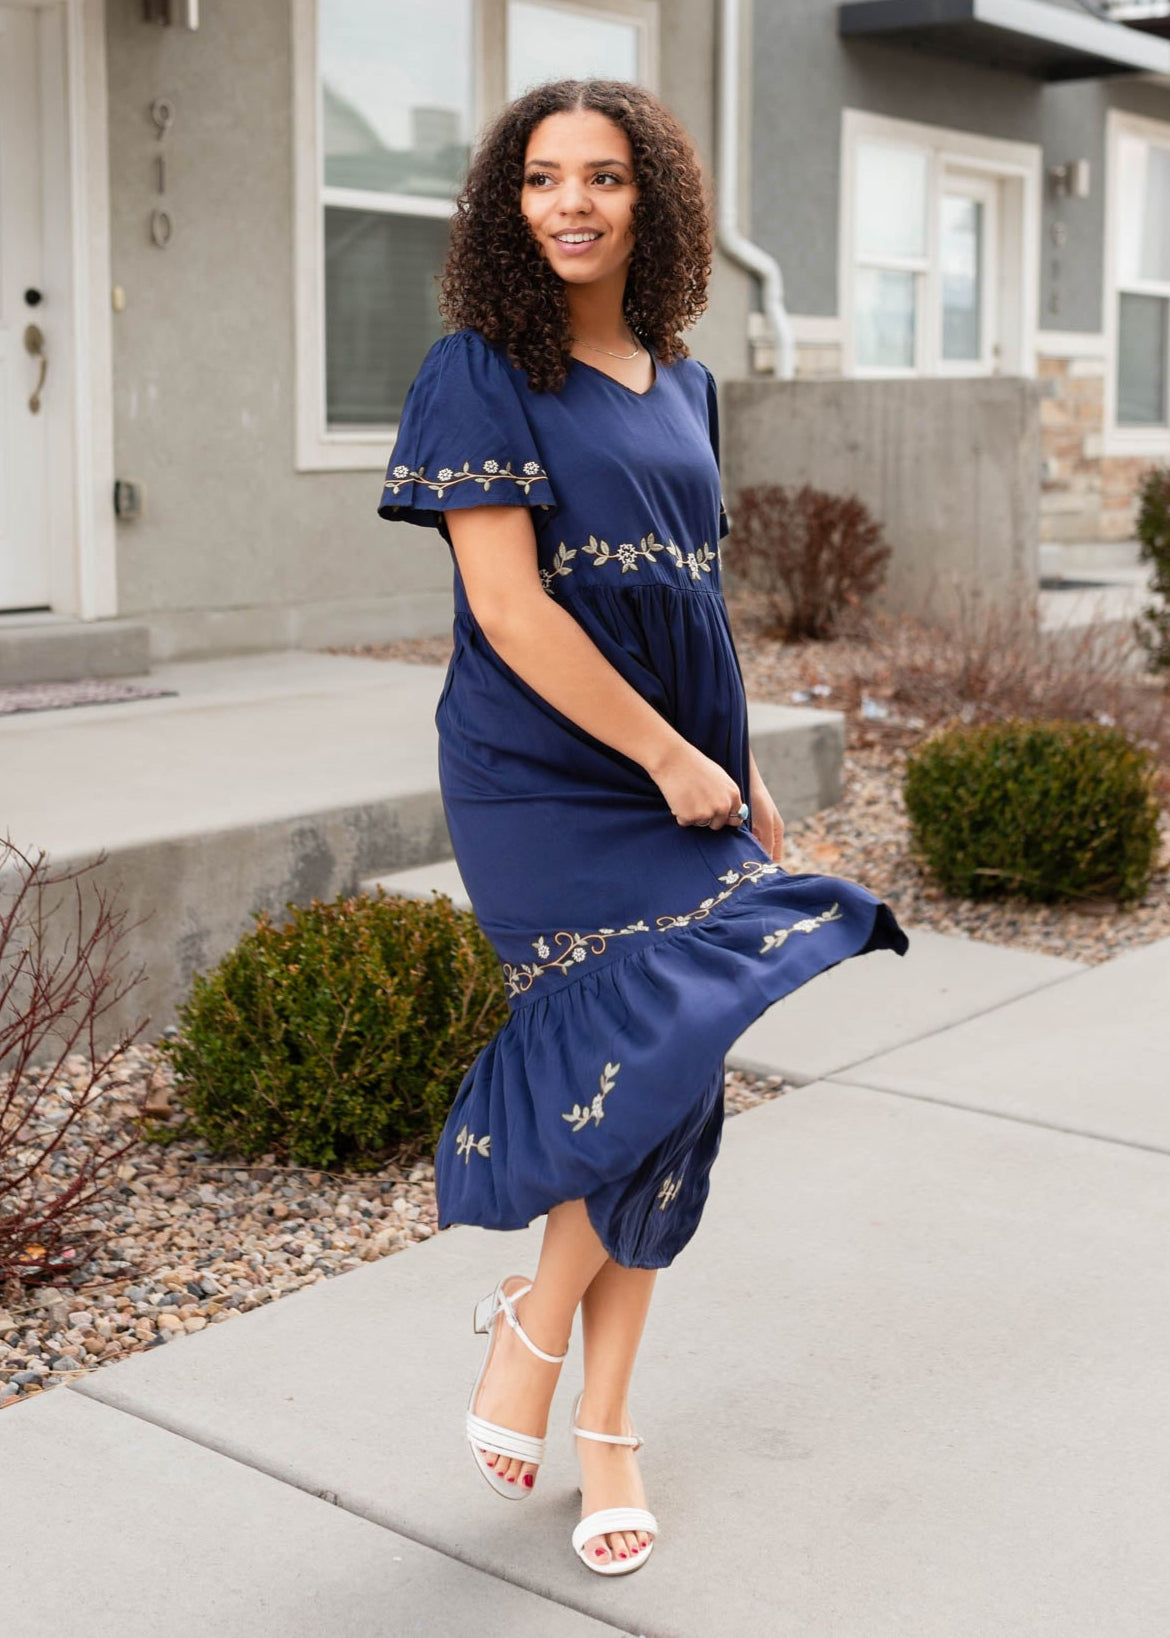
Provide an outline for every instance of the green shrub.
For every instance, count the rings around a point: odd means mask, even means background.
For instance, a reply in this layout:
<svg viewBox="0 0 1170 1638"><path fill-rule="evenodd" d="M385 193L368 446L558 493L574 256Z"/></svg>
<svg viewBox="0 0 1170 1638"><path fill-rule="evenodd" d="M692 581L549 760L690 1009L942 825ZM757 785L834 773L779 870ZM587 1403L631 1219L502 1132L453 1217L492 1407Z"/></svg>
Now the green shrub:
<svg viewBox="0 0 1170 1638"><path fill-rule="evenodd" d="M1004 724L948 728L919 745L909 759L904 790L914 846L925 866L948 892L967 898L1014 894L1042 902L1109 896L1124 902L1142 897L1157 861L1160 820L1156 760L1117 729L1090 723L1014 721Z"/></svg>
<svg viewBox="0 0 1170 1638"><path fill-rule="evenodd" d="M174 1063L178 1095L196 1129L214 1150L250 1158L272 1152L283 1162L332 1169L372 1170L390 1157L432 1152L464 1072L476 1053L508 1016L498 957L473 917L442 894L425 901L386 895L380 888L377 896L288 906L293 918L280 929L261 911L254 926L210 973L197 975L179 1015L181 1034L158 1044Z"/></svg>
<svg viewBox="0 0 1170 1638"><path fill-rule="evenodd" d="M1152 589L1157 600L1144 609L1136 624L1137 633L1149 657L1150 669L1156 671L1170 670L1170 467L1161 466L1147 469L1139 486L1139 510L1137 524L1141 562L1153 565Z"/></svg>

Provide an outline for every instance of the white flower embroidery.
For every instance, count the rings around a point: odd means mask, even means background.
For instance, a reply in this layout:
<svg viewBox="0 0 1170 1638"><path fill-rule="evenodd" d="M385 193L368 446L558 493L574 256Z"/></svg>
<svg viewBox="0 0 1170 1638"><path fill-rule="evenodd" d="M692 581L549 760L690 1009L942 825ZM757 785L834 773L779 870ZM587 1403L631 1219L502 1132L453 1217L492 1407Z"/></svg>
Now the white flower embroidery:
<svg viewBox="0 0 1170 1638"><path fill-rule="evenodd" d="M543 934L532 945L541 957L541 963L527 963L518 967L508 963L502 964L508 995L519 995L531 989L536 980L554 968L564 973L591 954L601 954L611 938L652 931L645 920L641 919L617 930L605 927L584 934L561 929L552 936L562 946L561 955L549 960L549 945ZM730 870L718 878L728 884L723 892L704 899L696 910L684 916L657 916L656 927L661 930L689 925L692 921L703 919L742 883L783 870L779 862L750 859L743 862L743 870Z"/></svg>
<svg viewBox="0 0 1170 1638"><path fill-rule="evenodd" d="M667 548L679 569L689 569L692 579L696 580L700 579L700 571L709 574L711 563L717 560L717 554L704 542L697 555L694 551L684 554L680 548L672 543Z"/></svg>
<svg viewBox="0 0 1170 1638"><path fill-rule="evenodd" d="M826 923L843 919L839 905L836 901L830 908L813 917L802 918L787 928L778 928L772 933L766 935L758 953L781 948L793 933L809 934L817 930Z"/></svg>
<svg viewBox="0 0 1170 1638"><path fill-rule="evenodd" d="M477 1139L465 1123L460 1130L456 1137L457 1158L463 1158L466 1166L473 1151L483 1157L489 1157L491 1140L489 1133Z"/></svg>
<svg viewBox="0 0 1170 1638"><path fill-rule="evenodd" d="M604 1105L605 1099L613 1088L620 1062L607 1062L599 1079L601 1091L593 1097L591 1103L584 1105L575 1103L571 1111L562 1114L563 1119L572 1123L572 1131L577 1132L583 1130L591 1118L598 1127L604 1115Z"/></svg>
<svg viewBox="0 0 1170 1638"><path fill-rule="evenodd" d="M524 464L523 475L512 472L511 461L506 462L502 468L497 460L485 461L483 473L471 471L469 462L464 462L461 469L441 468L436 479L427 478L424 466L414 471L407 466L395 465L390 476L383 489L396 496L405 483L412 482L431 490L441 499L448 487L470 481L489 491L493 482L512 481L527 495L535 482L549 482L542 467L533 460ZM537 504L551 506L551 502Z"/></svg>

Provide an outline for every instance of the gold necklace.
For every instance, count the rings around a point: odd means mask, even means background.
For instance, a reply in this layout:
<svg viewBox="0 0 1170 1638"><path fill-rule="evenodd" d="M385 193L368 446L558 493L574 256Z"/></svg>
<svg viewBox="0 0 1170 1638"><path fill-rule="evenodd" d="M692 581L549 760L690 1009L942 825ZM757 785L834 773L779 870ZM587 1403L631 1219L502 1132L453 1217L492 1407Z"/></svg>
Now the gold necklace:
<svg viewBox="0 0 1170 1638"><path fill-rule="evenodd" d="M634 352L627 354L614 353L610 350L601 348L585 342L579 338L570 337L574 343L613 357L617 359L628 360L637 356L644 350L640 345L636 345Z"/></svg>

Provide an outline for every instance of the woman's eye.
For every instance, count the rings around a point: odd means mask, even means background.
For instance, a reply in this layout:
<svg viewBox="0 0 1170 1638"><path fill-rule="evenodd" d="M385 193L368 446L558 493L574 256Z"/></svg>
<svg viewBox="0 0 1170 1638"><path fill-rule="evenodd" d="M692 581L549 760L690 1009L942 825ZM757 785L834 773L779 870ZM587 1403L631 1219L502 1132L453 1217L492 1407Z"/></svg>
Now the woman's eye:
<svg viewBox="0 0 1170 1638"><path fill-rule="evenodd" d="M532 172L525 177L525 184L534 186L541 182L549 179L548 173L538 172ZM623 179L615 173L605 172L598 172L594 178L607 177L620 185Z"/></svg>

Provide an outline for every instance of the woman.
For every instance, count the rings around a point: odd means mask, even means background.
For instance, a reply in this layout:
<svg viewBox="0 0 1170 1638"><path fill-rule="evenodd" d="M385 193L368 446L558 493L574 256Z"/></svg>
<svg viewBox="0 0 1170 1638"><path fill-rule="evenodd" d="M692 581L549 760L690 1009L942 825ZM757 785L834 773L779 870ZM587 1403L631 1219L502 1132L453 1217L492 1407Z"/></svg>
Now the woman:
<svg viewBox="0 0 1170 1638"><path fill-rule="evenodd" d="M593 80L542 84L508 105L480 142L458 204L440 307L452 330L431 347L406 398L379 515L438 527L454 556L455 648L437 709L442 797L455 855L477 918L503 963L511 1016L466 1071L435 1155L439 1221L511 1229L548 1214L536 1276L507 1276L476 1308L475 1329L490 1336L466 1422L476 1464L501 1495L528 1497L543 1454L549 1408L578 1305L582 1313L585 1388L573 1410L584 1514L571 1539L582 1561L601 1574L623 1574L647 1561L657 1530L640 1478L626 1396L655 1278L695 1232L722 1130L724 1053L771 1003L838 961L881 946L903 953L908 940L887 907L855 883L782 871L783 824L750 753L743 685L721 589L718 542L729 530L720 492L716 384L680 338L705 307L711 260L711 207L690 141L665 106L635 84Z"/></svg>

